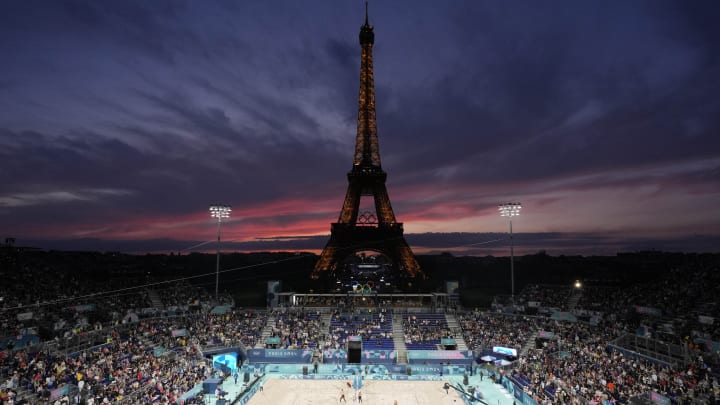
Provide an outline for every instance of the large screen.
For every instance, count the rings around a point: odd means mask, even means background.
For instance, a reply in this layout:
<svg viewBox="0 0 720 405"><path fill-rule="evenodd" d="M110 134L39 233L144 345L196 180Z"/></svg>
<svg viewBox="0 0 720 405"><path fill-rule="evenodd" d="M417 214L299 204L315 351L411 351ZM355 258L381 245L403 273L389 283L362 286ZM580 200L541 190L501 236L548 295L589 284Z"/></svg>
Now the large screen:
<svg viewBox="0 0 720 405"><path fill-rule="evenodd" d="M228 372L228 371L235 371L237 368L237 353L232 352L230 353L225 353L218 355L214 355L212 359L213 361L213 368L222 370Z"/></svg>
<svg viewBox="0 0 720 405"><path fill-rule="evenodd" d="M517 350L515 349L503 347L499 347L495 346L497 347L493 347L493 352L495 353L512 356L517 357Z"/></svg>

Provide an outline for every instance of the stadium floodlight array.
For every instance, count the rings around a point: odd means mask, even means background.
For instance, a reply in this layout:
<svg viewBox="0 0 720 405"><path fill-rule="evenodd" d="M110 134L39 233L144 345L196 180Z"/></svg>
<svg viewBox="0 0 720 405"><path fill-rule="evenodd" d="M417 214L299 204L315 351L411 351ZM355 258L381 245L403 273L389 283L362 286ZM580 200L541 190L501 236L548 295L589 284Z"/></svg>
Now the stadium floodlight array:
<svg viewBox="0 0 720 405"><path fill-rule="evenodd" d="M231 206L227 205L210 205L209 209L211 217L216 218L220 221L224 218L229 218L232 210Z"/></svg>
<svg viewBox="0 0 720 405"><path fill-rule="evenodd" d="M515 280L514 279L514 248L512 228L512 218L520 215L520 211L522 207L521 203L515 202L507 202L509 203L500 204L498 208L502 217L508 217L509 221L509 226L511 257L511 296L514 303Z"/></svg>
<svg viewBox="0 0 720 405"><path fill-rule="evenodd" d="M209 208L210 214L212 218L216 218L218 222L217 239L216 273L215 299L218 300L219 280L220 246L221 248L221 224L223 219L229 218L232 210L231 206L227 205L211 205Z"/></svg>
<svg viewBox="0 0 720 405"><path fill-rule="evenodd" d="M522 207L521 203L505 203L498 206L501 216L506 217L520 216L520 211Z"/></svg>

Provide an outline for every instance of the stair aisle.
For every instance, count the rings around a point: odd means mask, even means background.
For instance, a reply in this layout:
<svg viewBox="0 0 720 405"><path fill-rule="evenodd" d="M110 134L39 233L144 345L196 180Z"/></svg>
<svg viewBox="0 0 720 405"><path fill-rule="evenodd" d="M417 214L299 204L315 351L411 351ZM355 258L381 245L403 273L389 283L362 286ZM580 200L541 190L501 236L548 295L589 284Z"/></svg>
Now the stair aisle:
<svg viewBox="0 0 720 405"><path fill-rule="evenodd" d="M569 297L566 303L568 310L571 311L576 308L578 303L582 296L582 290L580 289L574 289L572 294Z"/></svg>
<svg viewBox="0 0 720 405"><path fill-rule="evenodd" d="M152 303L152 307L159 310L163 310L164 306L159 294L156 290L150 289L148 291L147 289L148 297Z"/></svg>
<svg viewBox="0 0 720 405"><path fill-rule="evenodd" d="M457 349L463 351L469 349L464 339L461 327L455 315L451 313L446 313L445 315L448 328L453 334L453 337L456 343Z"/></svg>
<svg viewBox="0 0 720 405"><path fill-rule="evenodd" d="M37 394L21 386L14 388L16 395L15 399L21 403L29 403L31 404L40 403L40 399ZM23 402L27 400L29 402Z"/></svg>
<svg viewBox="0 0 720 405"><path fill-rule="evenodd" d="M538 331L535 331L528 339L524 345L521 349L519 356L522 357L526 355L529 350L535 346L535 341L538 335Z"/></svg>
<svg viewBox="0 0 720 405"><path fill-rule="evenodd" d="M330 329L330 325L332 318L332 313L330 312L323 312L321 320L323 326L324 324L325 332L329 334Z"/></svg>
<svg viewBox="0 0 720 405"><path fill-rule="evenodd" d="M405 337L404 330L402 324L402 316L396 315L398 314L393 314L392 321L392 325L393 341L395 349L397 352L397 364L407 364L407 348L405 344Z"/></svg>
<svg viewBox="0 0 720 405"><path fill-rule="evenodd" d="M273 315L269 315L267 319L267 323L262 332L260 338L256 343L254 348L259 349L265 348L265 343L268 337L272 337L273 329L276 325L276 320Z"/></svg>

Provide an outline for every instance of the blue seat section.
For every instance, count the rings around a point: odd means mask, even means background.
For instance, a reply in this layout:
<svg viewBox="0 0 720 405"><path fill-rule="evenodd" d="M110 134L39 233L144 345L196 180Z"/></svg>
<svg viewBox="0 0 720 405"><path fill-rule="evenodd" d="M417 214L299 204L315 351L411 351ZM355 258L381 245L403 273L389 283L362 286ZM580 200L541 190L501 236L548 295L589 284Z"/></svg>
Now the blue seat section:
<svg viewBox="0 0 720 405"><path fill-rule="evenodd" d="M322 316L319 312L307 311L294 311L290 312L282 312L275 314L275 324L273 330L272 336L280 338L279 348L290 349L288 348L309 349L313 349L317 347L318 343L318 339L321 334L321 320Z"/></svg>
<svg viewBox="0 0 720 405"><path fill-rule="evenodd" d="M430 313L409 313L405 312L403 315L403 328L405 335L405 343L408 350L439 350L441 339L450 336L450 331L444 314Z"/></svg>
<svg viewBox="0 0 720 405"><path fill-rule="evenodd" d="M363 349L376 350L395 350L392 334L392 315L389 313L376 313L364 314L344 313L340 312L332 315L329 328L330 334L337 336L337 340L341 347L345 346L348 336L361 336Z"/></svg>

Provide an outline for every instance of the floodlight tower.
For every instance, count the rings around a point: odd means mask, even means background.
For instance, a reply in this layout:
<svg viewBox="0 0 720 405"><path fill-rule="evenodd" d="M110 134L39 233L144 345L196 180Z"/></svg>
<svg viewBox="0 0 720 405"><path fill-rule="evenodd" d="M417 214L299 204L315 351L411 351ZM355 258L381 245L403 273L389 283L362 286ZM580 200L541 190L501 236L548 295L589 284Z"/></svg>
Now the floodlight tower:
<svg viewBox="0 0 720 405"><path fill-rule="evenodd" d="M210 214L212 218L217 218L217 222L218 226L217 231L217 246L216 269L215 301L218 300L219 278L220 251L221 245L221 224L223 219L229 218L232 210L230 205L211 205L209 208Z"/></svg>
<svg viewBox="0 0 720 405"><path fill-rule="evenodd" d="M510 240L511 260L511 295L514 303L515 282L514 277L514 246L513 242L512 221L512 217L519 216L522 207L521 203L505 203L499 205L498 208L502 217L508 217L509 221Z"/></svg>

